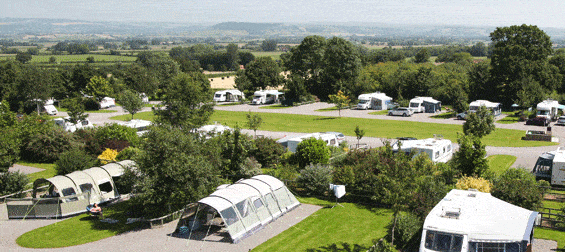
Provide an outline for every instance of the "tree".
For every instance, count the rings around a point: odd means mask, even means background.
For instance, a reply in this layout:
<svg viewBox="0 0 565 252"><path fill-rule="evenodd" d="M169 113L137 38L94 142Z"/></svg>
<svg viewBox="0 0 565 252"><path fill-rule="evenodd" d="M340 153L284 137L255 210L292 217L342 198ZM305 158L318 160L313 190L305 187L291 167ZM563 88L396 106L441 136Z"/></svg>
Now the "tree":
<svg viewBox="0 0 565 252"><path fill-rule="evenodd" d="M90 56L86 58L86 62L89 63L94 63L95 62L95 58L92 56Z"/></svg>
<svg viewBox="0 0 565 252"><path fill-rule="evenodd" d="M361 67L361 61L356 47L350 42L342 38L334 37L326 42L326 47L324 51L323 64L323 71L321 72L322 82L315 82L310 91L311 93L316 95L321 99L327 99L328 95L337 93L337 91L342 90L349 94L352 86L356 83Z"/></svg>
<svg viewBox="0 0 565 252"><path fill-rule="evenodd" d="M31 54L22 52L18 52L16 55L16 60L24 64L28 62L32 59L32 55Z"/></svg>
<svg viewBox="0 0 565 252"><path fill-rule="evenodd" d="M264 51L276 51L277 47L277 41L272 39L265 39L261 44L261 49Z"/></svg>
<svg viewBox="0 0 565 252"><path fill-rule="evenodd" d="M493 181L493 187L491 191L492 196L512 204L531 210L535 210L542 206L543 197L546 189L539 186L550 186L547 182L542 180L536 181L535 176L524 169L518 168L519 169L510 168Z"/></svg>
<svg viewBox="0 0 565 252"><path fill-rule="evenodd" d="M326 47L326 39L320 36L306 36L299 45L291 49L290 53L281 56L285 69L298 76L304 79L304 85L309 92L320 82L320 74L323 70L324 66L324 54Z"/></svg>
<svg viewBox="0 0 565 252"><path fill-rule="evenodd" d="M472 46L470 50L470 54L475 57L480 57L487 56L488 50L488 49L483 42L477 42L476 44Z"/></svg>
<svg viewBox="0 0 565 252"><path fill-rule="evenodd" d="M28 177L24 174L18 171L19 172L8 172L0 173L0 195L7 195L15 193L22 192L26 187L29 181Z"/></svg>
<svg viewBox="0 0 565 252"><path fill-rule="evenodd" d="M213 112L212 94L210 88L210 83L203 73L195 72L189 73L181 73L172 79L171 84L164 90L165 94L162 104L165 105L161 108L153 108L156 123L165 124L192 129L200 127L206 123Z"/></svg>
<svg viewBox="0 0 565 252"><path fill-rule="evenodd" d="M234 70L239 69L239 62L238 45L236 44L231 43L227 45L226 50L228 61L228 67L230 70Z"/></svg>
<svg viewBox="0 0 565 252"><path fill-rule="evenodd" d="M20 148L21 144L20 133L16 127L0 127L0 174L8 171L8 170L13 164L19 160L20 156Z"/></svg>
<svg viewBox="0 0 565 252"><path fill-rule="evenodd" d="M249 63L243 73L249 83L252 90L253 91L269 87L278 88L283 82L283 78L280 74L281 70L278 66L276 62L270 57L260 57L255 60Z"/></svg>
<svg viewBox="0 0 565 252"><path fill-rule="evenodd" d="M331 95L329 96L330 102L331 103L335 105L335 106L338 110L339 116L341 116L341 114L340 113L342 108L349 106L349 104L351 100L340 90L341 91L338 91L336 95Z"/></svg>
<svg viewBox="0 0 565 252"><path fill-rule="evenodd" d="M140 94L137 93L128 89L121 94L119 98L119 102L122 106L124 110L128 111L132 116L132 120L134 117L134 115L142 109L144 104Z"/></svg>
<svg viewBox="0 0 565 252"><path fill-rule="evenodd" d="M415 58L415 63L424 63L429 61L430 54L428 50L429 49L423 48L416 53Z"/></svg>
<svg viewBox="0 0 565 252"><path fill-rule="evenodd" d="M481 138L489 134L495 130L494 119L492 112L482 105L475 113L469 113L465 123L463 125L463 131L465 135L473 135L479 138Z"/></svg>
<svg viewBox="0 0 565 252"><path fill-rule="evenodd" d="M112 91L110 87L109 81L101 76L95 76L91 78L90 79L90 80L86 86L85 91L87 94L93 96L98 101L100 101L105 97L110 95Z"/></svg>
<svg viewBox="0 0 565 252"><path fill-rule="evenodd" d="M85 114L85 108L80 97L75 97L77 98L72 98L65 100L63 104L66 109L67 107L67 113L69 117L68 121L74 124L78 124L80 122L84 120L88 117L88 114Z"/></svg>
<svg viewBox="0 0 565 252"><path fill-rule="evenodd" d="M497 83L497 88L495 92L498 94L498 101L508 105L517 101L517 95L522 88L522 80L530 76L541 85L544 89L553 90L554 82L556 78L561 79L561 76L551 70L548 64L548 57L552 52L552 43L550 37L536 26L526 25L524 24L520 26L500 27L493 31L490 35L493 46L491 57L491 75L493 83Z"/></svg>
<svg viewBox="0 0 565 252"><path fill-rule="evenodd" d="M299 165L302 168L310 164L327 164L329 160L330 156L330 151L324 140L314 138L310 138L304 140L298 144L295 155Z"/></svg>
<svg viewBox="0 0 565 252"><path fill-rule="evenodd" d="M55 64L56 62L57 61L55 56L51 56L49 59L49 63L51 64Z"/></svg>
<svg viewBox="0 0 565 252"><path fill-rule="evenodd" d="M248 125L246 126L254 131L254 136L256 139L256 132L257 130L261 125L263 121L261 116L257 114L251 114L251 112L249 112L246 116L247 120L246 124Z"/></svg>
<svg viewBox="0 0 565 252"><path fill-rule="evenodd" d="M180 67L178 63L166 54L158 52L153 52L143 51L138 54L136 62L150 71L153 72L157 82L157 86L163 89L167 86L172 79L180 72Z"/></svg>
<svg viewBox="0 0 565 252"><path fill-rule="evenodd" d="M159 83L155 75L154 71L149 70L138 63L134 63L127 66L125 70L123 79L124 83L129 89L134 90L139 93L144 93L149 96L155 95L157 90L159 87L158 85Z"/></svg>
<svg viewBox="0 0 565 252"><path fill-rule="evenodd" d="M356 139L357 137L358 142L357 146L359 147L359 143L360 139L364 136L365 132L365 131L360 129L358 125L357 125L354 131L356 135Z"/></svg>
<svg viewBox="0 0 565 252"><path fill-rule="evenodd" d="M458 139L459 149L454 155L452 161L453 167L459 171L465 176L482 176L488 169L488 162L485 157L486 153L485 145L481 142L481 138L478 137L472 134L466 135L460 135Z"/></svg>

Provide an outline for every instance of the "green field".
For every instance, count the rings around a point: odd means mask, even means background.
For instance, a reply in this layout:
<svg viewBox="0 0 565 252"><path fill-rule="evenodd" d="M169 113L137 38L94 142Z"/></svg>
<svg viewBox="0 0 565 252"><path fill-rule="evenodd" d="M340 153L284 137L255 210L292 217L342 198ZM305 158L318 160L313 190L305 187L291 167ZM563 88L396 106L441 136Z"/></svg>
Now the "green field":
<svg viewBox="0 0 565 252"><path fill-rule="evenodd" d="M489 164L489 169L499 176L501 174L513 165L517 158L515 156L509 155L493 155L488 157L487 156L488 166Z"/></svg>
<svg viewBox="0 0 565 252"><path fill-rule="evenodd" d="M137 57L117 55L90 54L85 54L81 55L33 55L32 58L31 63L48 63L50 58L53 56L56 58L56 63L75 62L86 62L86 57L94 57L94 62L118 62L116 61L125 62L131 62L136 61ZM15 55L6 56L0 57L0 60L9 59L15 59Z"/></svg>
<svg viewBox="0 0 565 252"><path fill-rule="evenodd" d="M403 137L430 138L435 134L439 134L456 143L458 133L462 134L462 126L458 125L415 122L409 121L384 120L360 118L338 117L327 117L307 115L301 115L270 113L264 113L259 113L263 120L260 130L275 131L287 131L308 133L313 132L335 131L344 133L346 135L355 136L354 129L358 125L366 131L365 137L376 137L392 139L398 137ZM522 130L496 129L493 133L483 138L483 143L489 146L512 147L527 147L557 145L557 143L534 141L524 141L520 138L526 134ZM246 124L246 112L221 111L216 110L210 119L210 122L217 122L232 127L237 125L242 126ZM142 112L136 114L133 118L138 119L153 120L153 112ZM115 120L130 120L131 115L123 115L109 118Z"/></svg>
<svg viewBox="0 0 565 252"><path fill-rule="evenodd" d="M284 52L250 52L256 57L263 57L268 56L272 58L272 59L276 61L276 60L280 60L280 55Z"/></svg>

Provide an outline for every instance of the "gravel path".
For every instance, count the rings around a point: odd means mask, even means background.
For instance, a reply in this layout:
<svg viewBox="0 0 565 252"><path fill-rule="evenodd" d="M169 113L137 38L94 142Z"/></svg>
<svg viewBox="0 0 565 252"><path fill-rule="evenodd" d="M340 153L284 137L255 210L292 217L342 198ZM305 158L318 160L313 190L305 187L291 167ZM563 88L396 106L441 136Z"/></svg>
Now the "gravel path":
<svg viewBox="0 0 565 252"><path fill-rule="evenodd" d="M213 235L206 241L181 238L170 236L176 227L177 221L166 224L162 227L153 229L146 229L138 231L133 231L94 242L76 246L64 248L50 249L41 249L41 251L230 251L241 252L250 250L298 223L318 210L322 207L314 205L303 204L240 242L236 244L215 241ZM25 233L39 227L51 224L57 222L54 220L11 220L0 222L0 251L39 251L36 249L31 249L19 247L15 242L16 238Z"/></svg>
<svg viewBox="0 0 565 252"><path fill-rule="evenodd" d="M30 174L32 173L44 171L44 169L32 167L20 165L18 164L14 164L13 166L9 168L9 172L13 172L18 171L22 172L24 174Z"/></svg>

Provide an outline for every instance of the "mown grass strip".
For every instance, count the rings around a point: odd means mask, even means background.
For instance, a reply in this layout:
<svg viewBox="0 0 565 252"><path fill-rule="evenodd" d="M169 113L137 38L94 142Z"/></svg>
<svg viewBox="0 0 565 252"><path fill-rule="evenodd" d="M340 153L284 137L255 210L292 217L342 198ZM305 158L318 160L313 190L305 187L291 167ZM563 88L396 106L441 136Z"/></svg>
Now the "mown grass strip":
<svg viewBox="0 0 565 252"><path fill-rule="evenodd" d="M456 142L458 135L462 133L462 125L429 123L406 121L370 119L364 118L336 117L271 113L260 112L259 114L263 120L260 130L275 131L282 131L303 132L307 133L314 132L336 131L351 136L355 135L354 130L357 125L366 132L365 137L376 137L392 139L398 137L403 137L430 138L435 134L439 134L452 141ZM520 130L502 129L496 129L493 133L483 138L483 143L488 146L511 147L527 147L556 145L557 143L534 141L524 141L520 138L525 135L525 131ZM247 112L224 111L216 110L210 119L210 122L217 122L232 127L238 126L243 128L246 123L246 116ZM134 119L152 120L153 116L152 112L143 112L135 114ZM131 115L114 116L110 119L119 120L131 120Z"/></svg>
<svg viewBox="0 0 565 252"><path fill-rule="evenodd" d="M387 110L380 110L382 111L377 111L368 113L368 114L373 115L387 115L389 111Z"/></svg>
<svg viewBox="0 0 565 252"><path fill-rule="evenodd" d="M551 240L557 241L558 245L558 249L559 247L563 248L565 245L565 232L558 231L545 228L537 227L534 231L534 237L538 239L542 239Z"/></svg>
<svg viewBox="0 0 565 252"><path fill-rule="evenodd" d="M517 158L515 156L509 155L494 155L487 157L487 160L489 165L489 169L498 175L502 174L504 172L513 165Z"/></svg>

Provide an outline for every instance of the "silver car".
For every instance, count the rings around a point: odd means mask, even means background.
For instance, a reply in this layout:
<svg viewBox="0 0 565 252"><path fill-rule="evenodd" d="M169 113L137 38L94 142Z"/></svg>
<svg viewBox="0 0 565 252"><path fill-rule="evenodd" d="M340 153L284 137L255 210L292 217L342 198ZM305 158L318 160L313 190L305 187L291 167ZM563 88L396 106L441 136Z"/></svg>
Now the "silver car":
<svg viewBox="0 0 565 252"><path fill-rule="evenodd" d="M402 116L407 117L412 115L413 113L413 111L408 108L404 107L399 107L389 111L388 115L391 116L395 115L396 116Z"/></svg>
<svg viewBox="0 0 565 252"><path fill-rule="evenodd" d="M560 116L555 124L556 125L560 125L565 126L565 116Z"/></svg>

